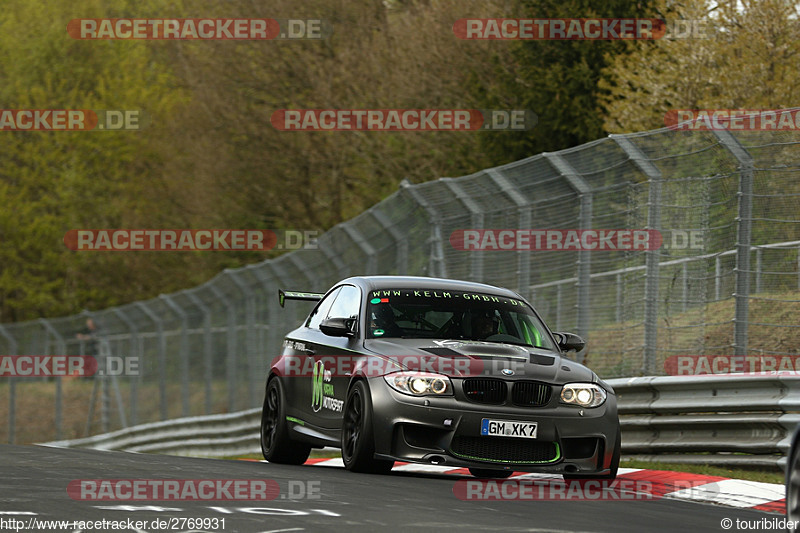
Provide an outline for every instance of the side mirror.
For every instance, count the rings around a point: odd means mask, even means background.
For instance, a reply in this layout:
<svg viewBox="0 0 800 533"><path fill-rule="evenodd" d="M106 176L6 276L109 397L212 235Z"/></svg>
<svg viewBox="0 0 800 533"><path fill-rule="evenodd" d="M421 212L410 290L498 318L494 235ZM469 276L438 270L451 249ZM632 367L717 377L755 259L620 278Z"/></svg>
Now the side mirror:
<svg viewBox="0 0 800 533"><path fill-rule="evenodd" d="M323 320L320 324L320 329L325 335L337 337L347 337L353 335L352 326L355 320L351 318L330 318Z"/></svg>
<svg viewBox="0 0 800 533"><path fill-rule="evenodd" d="M585 346L585 341L577 334L563 332L565 333L553 333L556 339L559 347L562 351L573 351L580 352Z"/></svg>

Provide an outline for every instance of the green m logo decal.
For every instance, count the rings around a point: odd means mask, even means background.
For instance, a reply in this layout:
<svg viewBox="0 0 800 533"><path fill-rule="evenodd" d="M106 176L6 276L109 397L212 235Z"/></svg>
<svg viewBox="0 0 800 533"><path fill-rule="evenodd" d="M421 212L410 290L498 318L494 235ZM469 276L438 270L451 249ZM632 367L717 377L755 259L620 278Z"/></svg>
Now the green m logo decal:
<svg viewBox="0 0 800 533"><path fill-rule="evenodd" d="M317 412L321 410L323 403L323 397L324 361L316 361L316 362L313 368L312 395L312 401L311 405L314 412Z"/></svg>

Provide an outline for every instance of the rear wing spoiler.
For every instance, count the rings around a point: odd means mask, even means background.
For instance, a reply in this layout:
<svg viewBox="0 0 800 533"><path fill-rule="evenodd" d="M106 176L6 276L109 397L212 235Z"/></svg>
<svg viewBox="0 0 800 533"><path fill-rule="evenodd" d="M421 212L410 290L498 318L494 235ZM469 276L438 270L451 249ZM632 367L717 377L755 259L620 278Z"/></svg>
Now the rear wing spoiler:
<svg viewBox="0 0 800 533"><path fill-rule="evenodd" d="M289 291L279 290L279 305L284 308L285 300L297 300L318 301L322 299L324 295L323 293L301 292L293 291Z"/></svg>

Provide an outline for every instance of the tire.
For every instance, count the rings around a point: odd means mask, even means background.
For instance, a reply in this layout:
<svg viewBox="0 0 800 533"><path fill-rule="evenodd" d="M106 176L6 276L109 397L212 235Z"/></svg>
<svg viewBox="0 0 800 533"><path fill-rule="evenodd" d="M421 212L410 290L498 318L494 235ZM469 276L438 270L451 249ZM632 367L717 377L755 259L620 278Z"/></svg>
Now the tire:
<svg viewBox="0 0 800 533"><path fill-rule="evenodd" d="M372 405L367 385L364 381L357 381L349 391L345 405L342 424L341 439L342 458L346 469L355 472L382 474L388 473L394 465L394 461L375 459L373 419Z"/></svg>
<svg viewBox="0 0 800 533"><path fill-rule="evenodd" d="M262 413L260 437L262 453L265 459L272 463L291 464L298 465L303 463L307 460L311 450L311 446L291 439L289 435L289 428L286 420L285 399L285 393L279 379L275 377L268 381Z"/></svg>
<svg viewBox="0 0 800 533"><path fill-rule="evenodd" d="M620 462L621 448L621 432L618 430L610 467L610 471L609 474L602 475L590 474L563 474L563 478L566 480L587 480L596 479L612 481L616 478Z"/></svg>
<svg viewBox="0 0 800 533"><path fill-rule="evenodd" d="M492 478L497 479L505 479L509 477L513 474L513 471L497 470L486 469L480 468L469 468L470 474L478 478L488 479Z"/></svg>
<svg viewBox="0 0 800 533"><path fill-rule="evenodd" d="M786 468L786 492L785 497L786 515L787 521L793 521L800 520L800 453L798 453L798 433L795 432L788 458Z"/></svg>

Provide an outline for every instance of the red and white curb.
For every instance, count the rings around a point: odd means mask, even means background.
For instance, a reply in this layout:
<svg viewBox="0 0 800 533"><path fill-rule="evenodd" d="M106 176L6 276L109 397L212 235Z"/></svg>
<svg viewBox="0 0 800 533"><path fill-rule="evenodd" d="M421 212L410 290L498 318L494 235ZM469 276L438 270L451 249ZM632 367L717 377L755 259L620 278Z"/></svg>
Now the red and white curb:
<svg viewBox="0 0 800 533"><path fill-rule="evenodd" d="M652 485L654 493L664 498L683 500L721 505L734 508L749 509L781 514L785 514L785 485L725 478L723 477L677 472L626 468L620 468L616 479L647 482ZM393 471L414 473L465 476L470 476L467 468L396 462ZM344 466L341 458L312 458L306 461L305 465L340 468ZM508 479L561 479L561 475L516 472Z"/></svg>

